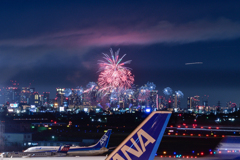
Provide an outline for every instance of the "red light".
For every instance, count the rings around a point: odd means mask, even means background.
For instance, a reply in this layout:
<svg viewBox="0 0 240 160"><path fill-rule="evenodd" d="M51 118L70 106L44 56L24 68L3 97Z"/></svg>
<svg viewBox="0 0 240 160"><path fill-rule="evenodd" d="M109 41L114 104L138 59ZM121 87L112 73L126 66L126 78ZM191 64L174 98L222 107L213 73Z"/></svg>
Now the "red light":
<svg viewBox="0 0 240 160"><path fill-rule="evenodd" d="M54 121L54 125L55 124L58 122Z"/></svg>
<svg viewBox="0 0 240 160"><path fill-rule="evenodd" d="M193 134L190 134L190 136L193 136Z"/></svg>
<svg viewBox="0 0 240 160"><path fill-rule="evenodd" d="M222 137L225 137L223 134Z"/></svg>
<svg viewBox="0 0 240 160"><path fill-rule="evenodd" d="M203 129L202 125L201 128L202 129Z"/></svg>
<svg viewBox="0 0 240 160"><path fill-rule="evenodd" d="M216 129L219 129L219 127L216 127Z"/></svg>
<svg viewBox="0 0 240 160"><path fill-rule="evenodd" d="M53 120L50 121L53 122Z"/></svg>
<svg viewBox="0 0 240 160"><path fill-rule="evenodd" d="M218 152L221 153L221 151Z"/></svg>
<svg viewBox="0 0 240 160"><path fill-rule="evenodd" d="M208 129L211 129L211 127L208 127Z"/></svg>
<svg viewBox="0 0 240 160"><path fill-rule="evenodd" d="M172 125L169 127L174 127Z"/></svg>
<svg viewBox="0 0 240 160"><path fill-rule="evenodd" d="M171 103L171 101L168 102Z"/></svg>
<svg viewBox="0 0 240 160"><path fill-rule="evenodd" d="M206 134L207 137L210 135Z"/></svg>
<svg viewBox="0 0 240 160"><path fill-rule="evenodd" d="M194 125L193 128L196 128Z"/></svg>
<svg viewBox="0 0 240 160"><path fill-rule="evenodd" d="M216 137L216 135L213 136Z"/></svg>
<svg viewBox="0 0 240 160"><path fill-rule="evenodd" d="M204 155L203 151L202 153L201 151L201 155Z"/></svg>
<svg viewBox="0 0 240 160"><path fill-rule="evenodd" d="M183 133L183 136L185 136L185 133Z"/></svg>
<svg viewBox="0 0 240 160"><path fill-rule="evenodd" d="M185 128L188 128L188 126L185 126Z"/></svg>
<svg viewBox="0 0 240 160"><path fill-rule="evenodd" d="M184 126L187 124L183 123Z"/></svg>
<svg viewBox="0 0 240 160"><path fill-rule="evenodd" d="M212 154L212 152L209 153Z"/></svg>
<svg viewBox="0 0 240 160"><path fill-rule="evenodd" d="M180 126L177 127L180 128Z"/></svg>

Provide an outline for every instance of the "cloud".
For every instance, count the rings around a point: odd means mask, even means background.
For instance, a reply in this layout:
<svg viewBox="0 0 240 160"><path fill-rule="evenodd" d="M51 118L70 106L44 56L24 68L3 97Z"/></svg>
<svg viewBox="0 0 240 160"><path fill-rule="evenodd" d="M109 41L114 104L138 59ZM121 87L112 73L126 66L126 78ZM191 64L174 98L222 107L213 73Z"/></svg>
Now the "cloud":
<svg viewBox="0 0 240 160"><path fill-rule="evenodd" d="M226 40L238 38L240 37L240 22L236 21L232 21L228 19L224 18L220 18L214 21L204 20L198 20L180 24L173 23L166 21L160 21L154 25L150 25L142 23L136 24L135 26L131 25L129 26L125 25L125 28L120 28L116 26L108 26L98 25L71 31L64 31L56 33L45 35L40 36L32 38L25 38L6 40L0 40L0 46L12 46L19 47L40 46L55 47L71 49L81 48L82 49L84 48L115 45L144 45L160 43L188 43L201 41L218 40Z"/></svg>

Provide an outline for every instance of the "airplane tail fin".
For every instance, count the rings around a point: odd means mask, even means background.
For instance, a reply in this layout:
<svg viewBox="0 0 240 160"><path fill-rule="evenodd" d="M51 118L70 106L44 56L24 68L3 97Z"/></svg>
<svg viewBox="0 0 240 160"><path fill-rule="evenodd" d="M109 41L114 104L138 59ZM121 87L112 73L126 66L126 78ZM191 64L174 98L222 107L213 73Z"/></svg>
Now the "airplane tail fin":
<svg viewBox="0 0 240 160"><path fill-rule="evenodd" d="M107 131L101 138L94 146L94 148L100 148L104 147L107 148L110 137L112 130L113 129L108 129Z"/></svg>
<svg viewBox="0 0 240 160"><path fill-rule="evenodd" d="M136 160L140 159L149 160L153 160L162 138L171 115L171 112L163 111L155 111L150 114L130 135L105 159L108 160Z"/></svg>
<svg viewBox="0 0 240 160"><path fill-rule="evenodd" d="M70 147L70 145L65 145L63 146L64 147L60 146L57 152L58 153L67 153L69 151Z"/></svg>

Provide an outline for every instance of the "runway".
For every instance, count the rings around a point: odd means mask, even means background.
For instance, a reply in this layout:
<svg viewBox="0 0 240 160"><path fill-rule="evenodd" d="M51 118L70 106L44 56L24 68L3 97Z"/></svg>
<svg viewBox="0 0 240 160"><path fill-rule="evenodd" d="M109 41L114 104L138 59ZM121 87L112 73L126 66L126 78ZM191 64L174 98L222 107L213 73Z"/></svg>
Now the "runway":
<svg viewBox="0 0 240 160"><path fill-rule="evenodd" d="M212 156L200 157L194 158L196 157L190 158L192 157L179 158L159 157L155 157L154 160L174 160L178 159L179 160L192 159L209 160L240 160L240 155L238 154L234 155L236 154L231 155L227 154L229 155L218 155ZM105 160L106 158L106 156L82 156L80 157L28 157L32 160L67 160L65 159L72 160ZM1 160L22 160L26 158L24 158L1 158Z"/></svg>

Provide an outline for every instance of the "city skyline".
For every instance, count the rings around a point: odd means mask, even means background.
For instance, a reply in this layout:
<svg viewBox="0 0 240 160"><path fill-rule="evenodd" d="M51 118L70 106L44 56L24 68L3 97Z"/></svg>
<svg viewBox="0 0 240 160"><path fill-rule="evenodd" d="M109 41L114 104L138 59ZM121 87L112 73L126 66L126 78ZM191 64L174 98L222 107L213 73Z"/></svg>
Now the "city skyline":
<svg viewBox="0 0 240 160"><path fill-rule="evenodd" d="M74 1L43 1L39 2L33 1L1 1L0 4L2 25L0 27L0 87L5 87L10 80L16 80L23 86L28 86L29 82L40 92L50 92L54 96L57 87L72 88L79 86L86 86L88 82L97 82L98 76L98 69L97 60L102 58L102 53L108 53L111 47L114 51L120 48L122 54L127 54L127 58L132 60L130 67L135 78L135 84L140 86L153 81L160 94L165 87L170 87L174 90L181 90L184 94L182 106L186 106L187 97L197 95L201 96L209 95L209 105L216 105L219 100L223 104L228 101L240 103L239 97L240 89L239 82L240 78L239 69L240 48L239 44L240 40L239 1L220 1L216 2L210 1L190 1L146 2L142 1L134 2L114 2L108 1L102 2L90 1L86 2ZM203 62L197 65L185 65L185 63Z"/></svg>

